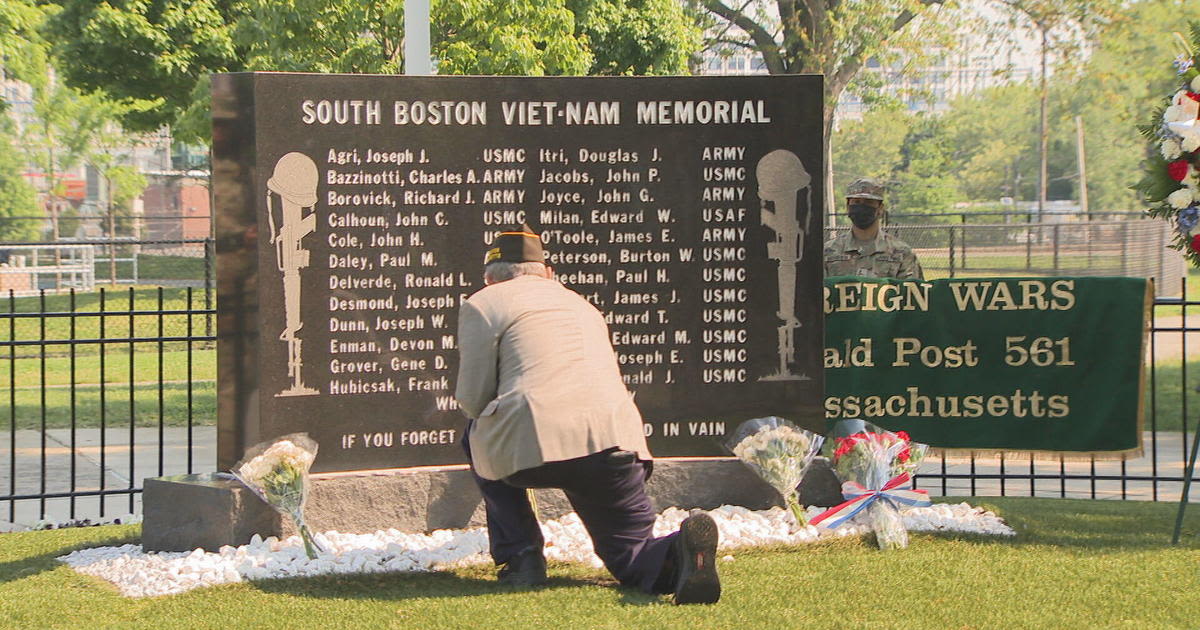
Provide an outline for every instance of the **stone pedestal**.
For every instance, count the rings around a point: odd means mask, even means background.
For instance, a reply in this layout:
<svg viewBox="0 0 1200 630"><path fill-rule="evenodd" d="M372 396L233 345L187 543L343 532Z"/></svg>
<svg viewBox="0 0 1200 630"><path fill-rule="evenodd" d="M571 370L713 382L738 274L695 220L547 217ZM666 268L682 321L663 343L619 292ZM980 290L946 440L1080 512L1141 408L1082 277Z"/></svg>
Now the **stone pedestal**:
<svg viewBox="0 0 1200 630"><path fill-rule="evenodd" d="M391 527L406 532L484 526L482 499L469 472L462 466L445 468L374 471L314 475L305 515L313 530L367 533ZM237 481L221 479L209 474L146 479L144 487L143 548L156 551L186 551L200 547L214 552L222 545L245 545L253 535L284 536L296 533L290 518L282 517ZM721 458L700 460L658 459L646 488L658 512L670 507L712 509L724 504L741 505L751 509L765 509L783 503L778 493L738 460ZM802 504L828 506L841 502L839 485L825 458L817 458L800 487ZM537 490L536 498L541 519L554 519L573 510L559 490Z"/></svg>
<svg viewBox="0 0 1200 630"><path fill-rule="evenodd" d="M142 543L145 550L162 551L187 551L197 548L215 551L224 545L243 545L256 533L266 536L280 530L282 517L238 481L219 478L212 474L171 476L145 479L143 487L143 520Z"/></svg>

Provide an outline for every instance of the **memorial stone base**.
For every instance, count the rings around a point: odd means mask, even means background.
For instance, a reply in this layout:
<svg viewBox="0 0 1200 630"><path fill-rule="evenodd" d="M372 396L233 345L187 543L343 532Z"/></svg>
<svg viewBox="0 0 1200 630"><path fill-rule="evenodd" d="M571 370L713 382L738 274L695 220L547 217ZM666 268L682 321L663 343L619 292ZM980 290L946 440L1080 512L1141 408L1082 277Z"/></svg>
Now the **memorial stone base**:
<svg viewBox="0 0 1200 630"><path fill-rule="evenodd" d="M313 475L305 516L314 531L369 533L390 528L412 532L484 526L482 499L469 472L463 466L433 469L370 471ZM254 536L288 536L296 533L291 519L278 514L238 482L206 474L145 479L143 494L144 517L142 543L146 551L187 551L200 548L215 552L223 545L244 545ZM670 507L712 509L728 503L758 510L783 504L779 494L739 461L730 459L696 460L659 459L646 486L658 512ZM816 459L800 487L800 500L803 505L831 506L841 502L840 486L826 459ZM537 490L536 497L540 518L553 519L573 511L563 494L557 490Z"/></svg>

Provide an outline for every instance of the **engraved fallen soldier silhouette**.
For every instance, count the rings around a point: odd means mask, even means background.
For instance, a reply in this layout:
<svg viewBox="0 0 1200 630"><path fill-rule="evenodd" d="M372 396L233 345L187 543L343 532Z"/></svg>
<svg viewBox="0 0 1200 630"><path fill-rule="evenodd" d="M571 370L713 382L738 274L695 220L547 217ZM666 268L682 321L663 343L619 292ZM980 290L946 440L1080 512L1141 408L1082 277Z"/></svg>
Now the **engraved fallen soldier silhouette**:
<svg viewBox="0 0 1200 630"><path fill-rule="evenodd" d="M272 176L267 183L267 207L270 230L270 243L275 245L278 271L283 272L285 327L279 339L288 343L288 376L293 379L292 386L275 395L280 397L318 394L317 390L304 385L301 372L302 362L302 340L296 335L303 326L300 310L300 270L309 266L310 251L302 247L302 239L316 229L316 212L304 214L304 210L315 206L317 199L318 170L314 162L302 153L292 152L283 156L277 161ZM277 232L272 192L281 200L281 220Z"/></svg>
<svg viewBox="0 0 1200 630"><path fill-rule="evenodd" d="M778 329L779 368L777 372L758 380L807 380L808 376L794 374L789 367L795 353L795 329L802 325L795 315L797 266L803 255L803 242L811 221L811 178L796 155L790 151L781 149L770 152L761 158L756 169L761 204L761 222L775 233L775 240L767 244L767 255L778 262L779 307L776 314L782 322ZM800 190L806 190L803 222L800 217L796 196Z"/></svg>
<svg viewBox="0 0 1200 630"><path fill-rule="evenodd" d="M528 227L500 234L485 258L485 286L462 304L459 323L460 365L455 395L463 412L472 419L464 433L464 446L485 502L491 553L503 583L527 586L546 582L543 536L526 492L528 488L562 488L589 533L598 556L621 583L651 593L673 593L676 604L717 602L721 588L714 563L718 533L712 517L696 511L683 522L679 531L663 537L653 537L655 514L643 485L652 468L640 413L622 379L602 314L583 297L560 284L546 265L541 238Z"/></svg>

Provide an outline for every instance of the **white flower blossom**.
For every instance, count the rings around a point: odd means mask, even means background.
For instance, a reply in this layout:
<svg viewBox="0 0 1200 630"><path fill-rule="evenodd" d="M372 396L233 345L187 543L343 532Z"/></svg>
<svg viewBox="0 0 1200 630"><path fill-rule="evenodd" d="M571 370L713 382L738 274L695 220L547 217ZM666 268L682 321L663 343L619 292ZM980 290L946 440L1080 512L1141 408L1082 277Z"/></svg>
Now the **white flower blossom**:
<svg viewBox="0 0 1200 630"><path fill-rule="evenodd" d="M1176 105L1179 109L1178 120L1186 122L1196 120L1200 113L1200 103L1185 95L1182 99L1176 102Z"/></svg>
<svg viewBox="0 0 1200 630"><path fill-rule="evenodd" d="M1160 150L1164 159L1171 160L1177 159L1182 153L1182 146L1178 139L1168 137L1164 139L1161 144Z"/></svg>
<svg viewBox="0 0 1200 630"><path fill-rule="evenodd" d="M1200 134L1192 134L1184 135L1181 146L1184 151L1189 153L1197 151L1200 147Z"/></svg>
<svg viewBox="0 0 1200 630"><path fill-rule="evenodd" d="M1192 190L1187 187L1183 187L1170 194L1167 198L1167 201L1173 208L1181 210L1188 207L1193 202L1194 198Z"/></svg>

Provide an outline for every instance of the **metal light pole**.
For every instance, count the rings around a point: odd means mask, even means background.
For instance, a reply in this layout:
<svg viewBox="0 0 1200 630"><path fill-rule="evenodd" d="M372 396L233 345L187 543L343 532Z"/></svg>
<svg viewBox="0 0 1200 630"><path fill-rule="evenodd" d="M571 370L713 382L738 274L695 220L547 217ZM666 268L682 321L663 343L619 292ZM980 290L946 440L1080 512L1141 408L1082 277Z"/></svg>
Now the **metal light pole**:
<svg viewBox="0 0 1200 630"><path fill-rule="evenodd" d="M404 57L404 74L409 75L429 75L433 74L430 50L430 0L405 0L404 26L405 30Z"/></svg>

